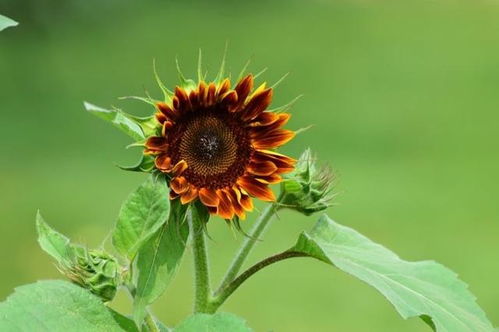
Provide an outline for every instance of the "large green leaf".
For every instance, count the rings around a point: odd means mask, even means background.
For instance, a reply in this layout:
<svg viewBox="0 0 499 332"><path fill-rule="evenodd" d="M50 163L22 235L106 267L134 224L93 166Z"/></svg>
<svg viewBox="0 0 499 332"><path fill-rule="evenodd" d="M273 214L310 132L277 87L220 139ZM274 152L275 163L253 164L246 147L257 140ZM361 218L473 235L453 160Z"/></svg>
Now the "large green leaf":
<svg viewBox="0 0 499 332"><path fill-rule="evenodd" d="M218 313L211 315L198 313L200 314L195 314L189 317L178 325L173 331L176 332L223 332L227 331L234 332L251 332L252 330L246 324L245 320L235 315L228 313Z"/></svg>
<svg viewBox="0 0 499 332"><path fill-rule="evenodd" d="M18 25L18 22L15 21L5 16L1 15L0 16L0 31L1 31L9 27L13 27Z"/></svg>
<svg viewBox="0 0 499 332"><path fill-rule="evenodd" d="M123 204L119 214L118 220L113 235L113 244L119 252L131 259L136 255L143 243L153 236L156 232L167 220L170 208L170 201L168 197L168 191L166 183L160 179L156 181L150 177L134 191Z"/></svg>
<svg viewBox="0 0 499 332"><path fill-rule="evenodd" d="M150 240L145 243L138 253L134 275L136 290L134 301L134 319L138 324L142 321L145 315L146 306L150 304L156 299L165 291L176 272L179 266L184 253L189 231L188 225L185 219L186 205L182 205L178 199L172 202L168 222L159 229Z"/></svg>
<svg viewBox="0 0 499 332"><path fill-rule="evenodd" d="M494 331L485 314L476 303L475 298L469 291L466 284L459 280L454 272L433 261L408 262L400 259L397 255L380 245L373 242L353 229L338 224L324 215L311 232L302 234L292 251L298 251L309 255L331 264L371 285L384 295L395 307L401 316L406 319L419 316L436 331L460 332L469 331L477 332Z"/></svg>
<svg viewBox="0 0 499 332"><path fill-rule="evenodd" d="M84 102L84 106L87 111L105 120L110 122L125 133L133 138L137 141L142 141L146 138L140 124L135 120L133 116L128 115L120 110L116 109L108 110L110 109L105 109L87 102Z"/></svg>
<svg viewBox="0 0 499 332"><path fill-rule="evenodd" d="M82 288L68 282L55 280L48 280L18 287L13 294L9 296L5 302L0 303L0 331L27 331L50 332L85 331L94 332L135 331L132 329L126 330L121 327L123 322L118 323L115 318L116 316L104 305L100 299Z"/></svg>

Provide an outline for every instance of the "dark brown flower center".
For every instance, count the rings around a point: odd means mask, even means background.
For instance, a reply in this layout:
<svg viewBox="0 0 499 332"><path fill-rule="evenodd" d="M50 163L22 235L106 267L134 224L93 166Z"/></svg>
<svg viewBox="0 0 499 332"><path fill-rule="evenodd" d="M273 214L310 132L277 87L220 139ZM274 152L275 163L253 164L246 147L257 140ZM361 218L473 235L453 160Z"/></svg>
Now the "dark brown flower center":
<svg viewBox="0 0 499 332"><path fill-rule="evenodd" d="M188 167L184 174L188 181L199 188L206 187L215 189L232 186L239 176L243 175L251 156L252 150L247 132L243 125L230 112L224 111L207 110L209 111L199 111L188 114L176 124L174 133L169 134L172 159L175 163L181 160L186 160Z"/></svg>

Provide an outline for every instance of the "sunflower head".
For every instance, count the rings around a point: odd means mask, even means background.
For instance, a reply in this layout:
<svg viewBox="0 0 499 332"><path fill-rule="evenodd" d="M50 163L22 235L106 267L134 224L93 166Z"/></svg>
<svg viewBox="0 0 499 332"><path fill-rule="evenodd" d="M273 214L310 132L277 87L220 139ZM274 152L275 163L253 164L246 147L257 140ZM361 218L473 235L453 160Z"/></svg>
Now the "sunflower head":
<svg viewBox="0 0 499 332"><path fill-rule="evenodd" d="M269 185L282 181L281 174L294 170L295 160L274 150L294 138L294 132L283 128L290 118L288 113L269 110L274 90L263 83L254 89L255 77L251 74L244 76L233 85L229 79L220 75L212 82L206 82L200 74L198 82L187 80L180 75L182 84L178 86L171 92L161 84L165 93L165 101L155 102L157 131L145 139L144 155L154 160L154 169L167 175L170 181L170 198L180 200L183 205L198 199L207 207L211 214L215 214L225 219L239 218L244 219L246 212L253 210L253 197L266 201L274 201L275 197Z"/></svg>

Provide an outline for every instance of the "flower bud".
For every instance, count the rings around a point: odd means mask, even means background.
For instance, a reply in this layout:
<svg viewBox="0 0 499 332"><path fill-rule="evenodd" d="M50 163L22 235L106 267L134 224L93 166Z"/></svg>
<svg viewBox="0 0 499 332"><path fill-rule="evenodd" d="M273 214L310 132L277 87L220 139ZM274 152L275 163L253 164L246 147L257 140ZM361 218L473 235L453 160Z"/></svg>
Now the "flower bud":
<svg viewBox="0 0 499 332"><path fill-rule="evenodd" d="M99 297L106 302L113 299L121 282L120 266L114 257L103 251L97 250L87 250L81 247L75 247L73 259L60 265L61 272L68 277L71 281L88 290Z"/></svg>
<svg viewBox="0 0 499 332"><path fill-rule="evenodd" d="M281 189L284 196L281 202L284 206L302 213L308 215L324 210L330 206L333 195L331 194L333 181L334 177L331 168L327 166L317 167L315 158L312 154L311 149L306 149L298 160L295 170L281 183Z"/></svg>

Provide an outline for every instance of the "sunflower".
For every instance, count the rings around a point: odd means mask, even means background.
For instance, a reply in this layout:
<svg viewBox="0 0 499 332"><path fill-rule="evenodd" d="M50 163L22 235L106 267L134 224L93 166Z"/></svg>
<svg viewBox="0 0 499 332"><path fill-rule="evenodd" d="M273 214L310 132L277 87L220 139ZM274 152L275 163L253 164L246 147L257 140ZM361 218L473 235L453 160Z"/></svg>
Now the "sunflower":
<svg viewBox="0 0 499 332"><path fill-rule="evenodd" d="M161 133L146 140L144 154L154 156L154 164L156 169L170 176L170 199L179 199L183 205L198 199L206 206L211 214L215 214L225 219L231 219L235 216L245 219L245 212L253 209L252 197L267 201L275 201L275 195L268 186L282 181L281 174L294 170L295 159L273 151L294 138L295 132L281 128L291 119L289 113L279 113L268 110L273 94L272 88L267 88L265 83L253 90L254 76L250 74L243 78L232 88L229 79L208 83L201 81L188 87L177 86L169 102L157 102L155 118L161 127Z"/></svg>

